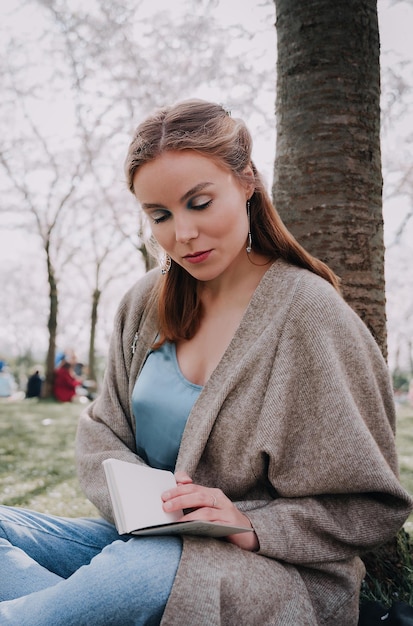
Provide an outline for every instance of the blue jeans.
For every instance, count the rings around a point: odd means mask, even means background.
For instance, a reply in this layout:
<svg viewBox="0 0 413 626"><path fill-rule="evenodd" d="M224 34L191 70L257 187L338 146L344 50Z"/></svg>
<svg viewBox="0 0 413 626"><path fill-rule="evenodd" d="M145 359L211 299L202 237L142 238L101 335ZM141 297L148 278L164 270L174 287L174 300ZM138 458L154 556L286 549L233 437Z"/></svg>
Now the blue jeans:
<svg viewBox="0 0 413 626"><path fill-rule="evenodd" d="M56 517L17 508L0 506L0 625L5 626L151 626L159 624L172 587L182 552L182 540L175 536L143 537L119 536L114 526L102 519L73 519Z"/></svg>

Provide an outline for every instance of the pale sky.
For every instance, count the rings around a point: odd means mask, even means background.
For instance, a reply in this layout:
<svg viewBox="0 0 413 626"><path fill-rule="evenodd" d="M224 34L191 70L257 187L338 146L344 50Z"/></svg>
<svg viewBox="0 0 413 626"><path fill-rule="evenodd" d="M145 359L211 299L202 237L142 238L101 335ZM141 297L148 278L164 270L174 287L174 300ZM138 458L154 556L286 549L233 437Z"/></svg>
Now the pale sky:
<svg viewBox="0 0 413 626"><path fill-rule="evenodd" d="M271 1L266 3L259 0L220 0L214 12L224 24L241 24L251 32L251 39L244 46L240 54L253 54L257 51L263 53L260 63L268 64L268 68L275 71L276 40L274 23L274 7ZM410 61L413 57L413 0L397 2L393 0L378 0L379 17L382 55L382 65L388 64L393 67L403 61ZM0 4L0 22L3 27L13 28L29 33L35 28L40 10L36 3L28 4L27 19L22 21L21 16L17 22L10 15L14 8L21 5L20 0L2 0ZM254 159L270 185L274 155L275 129L271 128L255 141ZM0 231L0 263L4 264L16 254L24 254L31 246L34 250L35 243L29 241L26 234ZM400 287L393 277L402 266L413 268L413 253L409 258L409 252L403 251L403 265L393 250L388 255L388 276L392 280L393 290L390 296L390 303L397 302L398 297L406 299L403 293L403 285L413 279L409 277ZM385 203L384 213L387 242L392 239L392 235L409 206L409 200L400 198L393 202ZM171 7L171 0L144 0L140 11L145 10L148 14ZM404 121L406 126L397 130L401 137L395 135L394 142L404 141L408 133L413 133L413 105L410 114ZM413 163L412 145L404 143L405 159ZM93 7L94 0L67 0L71 7L77 2L83 7L87 4ZM202 90L197 96L221 100L218 96ZM266 105L271 115L274 107L274 94L270 96ZM178 11L184 4L179 0L173 0L173 12ZM408 83L413 86L413 75ZM390 318L390 324L398 324Z"/></svg>

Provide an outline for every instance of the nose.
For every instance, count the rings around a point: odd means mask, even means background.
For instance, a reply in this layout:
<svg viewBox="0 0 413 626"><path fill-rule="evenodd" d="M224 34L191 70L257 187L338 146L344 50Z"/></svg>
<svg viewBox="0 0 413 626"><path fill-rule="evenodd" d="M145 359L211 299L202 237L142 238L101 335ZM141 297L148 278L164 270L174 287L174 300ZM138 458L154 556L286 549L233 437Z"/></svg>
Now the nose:
<svg viewBox="0 0 413 626"><path fill-rule="evenodd" d="M175 238L178 243L186 243L192 239L196 238L198 235L198 230L195 219L190 216L186 215L177 217L175 215Z"/></svg>

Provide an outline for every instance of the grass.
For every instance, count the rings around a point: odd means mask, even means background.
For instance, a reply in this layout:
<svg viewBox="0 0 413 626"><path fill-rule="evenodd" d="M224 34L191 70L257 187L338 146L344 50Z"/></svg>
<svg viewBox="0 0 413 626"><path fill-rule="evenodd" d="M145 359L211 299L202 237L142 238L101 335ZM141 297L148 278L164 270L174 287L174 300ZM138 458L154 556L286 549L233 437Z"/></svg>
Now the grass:
<svg viewBox="0 0 413 626"><path fill-rule="evenodd" d="M399 458L400 476L401 483L410 494L413 494L413 407L408 404L403 404L398 406L397 413L398 417L397 421L396 440ZM413 512L405 525L406 531L413 534Z"/></svg>
<svg viewBox="0 0 413 626"><path fill-rule="evenodd" d="M71 517L82 516L97 516L97 511L84 497L77 482L74 458L74 442L77 420L83 405L69 403L61 404L51 401L26 400L14 401L1 400L0 405L0 504L20 506L47 513Z"/></svg>

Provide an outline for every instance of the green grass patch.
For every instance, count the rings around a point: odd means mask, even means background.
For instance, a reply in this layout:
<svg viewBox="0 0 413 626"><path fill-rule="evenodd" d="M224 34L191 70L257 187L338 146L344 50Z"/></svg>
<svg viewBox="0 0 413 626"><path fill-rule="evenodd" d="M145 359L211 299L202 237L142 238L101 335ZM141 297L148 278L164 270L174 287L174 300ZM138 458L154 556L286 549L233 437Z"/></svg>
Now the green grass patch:
<svg viewBox="0 0 413 626"><path fill-rule="evenodd" d="M25 507L47 513L71 517L82 516L97 516L97 511L86 499L79 487L75 471L74 448L74 440L78 417L83 407L78 404L67 403L61 404L51 401L25 400L12 402L2 400L0 404L0 504Z"/></svg>
<svg viewBox="0 0 413 626"><path fill-rule="evenodd" d="M398 405L397 414L397 418L396 441L399 459L400 477L401 483L410 494L413 494L413 407L409 404ZM413 512L404 526L408 534L413 534Z"/></svg>

